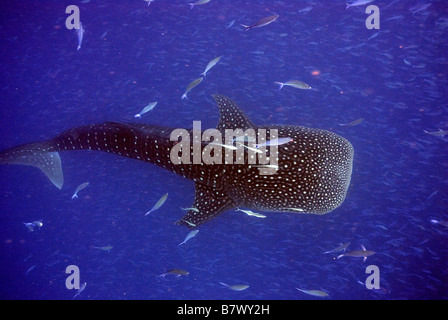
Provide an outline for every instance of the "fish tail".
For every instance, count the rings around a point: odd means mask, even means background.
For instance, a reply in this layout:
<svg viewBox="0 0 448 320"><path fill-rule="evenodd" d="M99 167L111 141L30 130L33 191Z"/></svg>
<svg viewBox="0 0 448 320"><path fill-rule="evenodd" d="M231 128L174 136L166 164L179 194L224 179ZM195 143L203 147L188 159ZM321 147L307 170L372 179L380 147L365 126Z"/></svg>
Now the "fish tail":
<svg viewBox="0 0 448 320"><path fill-rule="evenodd" d="M275 81L274 83L278 84L279 86L279 90L283 88L284 84L284 83L279 82Z"/></svg>
<svg viewBox="0 0 448 320"><path fill-rule="evenodd" d="M274 82L278 85L279 85L279 90L283 88L284 84L285 83L277 82L278 81Z"/></svg>
<svg viewBox="0 0 448 320"><path fill-rule="evenodd" d="M0 152L0 164L12 164L33 166L39 168L56 187L60 189L62 188L64 180L60 157L53 144L51 141L44 141L35 143L27 144L16 147Z"/></svg>
<svg viewBox="0 0 448 320"><path fill-rule="evenodd" d="M74 194L71 199L78 198L78 195L76 194Z"/></svg>
<svg viewBox="0 0 448 320"><path fill-rule="evenodd" d="M245 31L248 31L251 27L247 25L241 24L240 25L246 28Z"/></svg>
<svg viewBox="0 0 448 320"><path fill-rule="evenodd" d="M192 8L196 5L193 3L187 3L192 7L189 9L194 9Z"/></svg>
<svg viewBox="0 0 448 320"><path fill-rule="evenodd" d="M352 4L346 3L346 9L348 9L351 5Z"/></svg>

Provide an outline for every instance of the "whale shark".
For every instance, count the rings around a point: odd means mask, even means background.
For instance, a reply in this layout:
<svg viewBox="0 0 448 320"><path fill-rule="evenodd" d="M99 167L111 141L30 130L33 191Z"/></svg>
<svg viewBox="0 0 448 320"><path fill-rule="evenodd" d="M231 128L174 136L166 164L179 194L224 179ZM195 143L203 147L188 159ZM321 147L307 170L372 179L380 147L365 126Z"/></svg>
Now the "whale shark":
<svg viewBox="0 0 448 320"><path fill-rule="evenodd" d="M338 208L345 200L351 178L354 152L352 144L344 138L330 131L294 125L271 125L257 126L248 117L232 100L223 95L215 94L213 97L219 109L220 116L216 130L223 133L229 130L246 129L276 131L279 137L289 137L291 142L276 146L276 153L266 152L267 157L276 157L275 170L269 174L261 172L263 165L256 165L249 161L250 148L244 149L245 154L242 162L206 163L203 159L199 162L175 163L172 154L180 140L171 138L174 128L166 126L132 123L107 122L68 129L52 139L17 146L0 152L0 164L16 164L34 166L40 169L55 186L62 189L64 181L61 159L59 152L73 150L98 150L154 164L195 182L195 199L190 209L175 223L193 229L227 211L236 208L245 208L267 212L288 212L296 214L326 214ZM204 153L208 143L201 142L199 149L188 149L192 156L196 153ZM198 133L193 130L188 130L191 140Z"/></svg>

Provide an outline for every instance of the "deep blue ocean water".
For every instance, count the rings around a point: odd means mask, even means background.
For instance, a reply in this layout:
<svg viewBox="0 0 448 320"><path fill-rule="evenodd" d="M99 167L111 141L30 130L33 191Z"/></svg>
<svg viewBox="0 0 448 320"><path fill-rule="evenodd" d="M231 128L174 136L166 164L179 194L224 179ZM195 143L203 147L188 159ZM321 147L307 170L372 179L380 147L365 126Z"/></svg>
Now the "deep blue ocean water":
<svg viewBox="0 0 448 320"><path fill-rule="evenodd" d="M322 216L267 212L264 220L231 210L199 227L200 232L183 246L178 246L190 230L174 224L185 212L178 207L190 207L194 198L194 183L151 164L100 152L61 152L65 181L62 191L55 188L41 172L34 167L0 165L0 299L72 299L76 292L65 287L67 265L79 266L81 283L88 282L79 299L322 299L299 292L296 288L327 291L329 299L448 299L448 227L430 220L448 221L448 136L434 136L423 131L448 130L448 5L443 1L404 0L373 1L380 10L380 29L366 29L366 5L346 9L345 1L260 1L213 1L190 9L187 0L154 0L149 6L143 1L3 1L0 11L0 118L0 149L51 138L71 127L108 121L148 123L190 129L194 120L202 121L202 128L215 128L219 114L211 95L217 92L231 97L256 124L289 124L325 129L341 135L353 143L355 154L352 178L346 201L335 211ZM67 5L78 5L85 32L80 51L76 32L65 27ZM348 251L365 248L377 252L363 263L363 259L322 253L349 241ZM181 97L189 83L200 76L209 61L221 55L221 60L183 101ZM368 265L376 265L380 272L380 290L365 288ZM279 88L273 81L299 80L307 83L315 90L302 90L290 87ZM243 27L275 13L280 16L274 23L247 31ZM159 102L153 111L136 120L133 116L151 101ZM164 205L150 215L143 216L164 193L170 193ZM157 276L175 267L189 272L188 276ZM231 291L218 282L250 285L245 291ZM91 184L74 200L70 199L77 185L87 181ZM42 219L43 226L30 232L23 223ZM352 128L339 126L360 118L365 120ZM93 248L112 245L110 252Z"/></svg>

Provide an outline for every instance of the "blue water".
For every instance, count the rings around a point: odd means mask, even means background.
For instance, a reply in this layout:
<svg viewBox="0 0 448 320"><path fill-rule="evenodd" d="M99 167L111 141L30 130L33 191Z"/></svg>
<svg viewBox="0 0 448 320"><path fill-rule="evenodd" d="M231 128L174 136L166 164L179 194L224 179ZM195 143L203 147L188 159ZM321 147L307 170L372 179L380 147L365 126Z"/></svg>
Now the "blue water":
<svg viewBox="0 0 448 320"><path fill-rule="evenodd" d="M333 212L323 216L268 212L265 220L230 211L199 227L199 233L183 246L178 246L189 230L174 224L194 200L194 183L150 164L99 152L61 152L66 183L60 192L37 168L11 165L0 166L0 298L5 299L72 299L76 292L65 287L67 265L79 266L81 283L88 283L77 299L322 299L299 292L296 288L322 290L330 294L326 299L448 299L448 228L430 221L448 220L448 138L424 133L448 129L448 7L444 1L374 1L380 10L380 29L367 30L365 6L346 8L344 1L216 1L190 8L186 0L155 0L149 7L145 1L3 1L0 13L0 131L0 149L51 138L68 128L107 121L148 123L190 129L194 120L202 120L202 128L213 128L218 123L218 110L210 96L217 92L231 97L256 124L289 124L326 129L346 137L356 149L352 180L345 203ZM66 6L78 4L86 32L79 52L76 32L65 28ZM365 262L361 259L322 253L350 241L348 251L359 250L362 245L376 253ZM200 85L192 90L185 101L180 98L189 83L200 76L209 60L223 56ZM366 289L367 265L379 266L380 289ZM301 80L316 90L303 90L287 87L279 90L274 81ZM241 24L251 24L275 13L280 17L270 25L245 31ZM165 192L170 194L165 204L151 215L143 216ZM159 102L154 110L137 120L133 116L151 101ZM156 277L174 267L189 271L187 276ZM22 222L43 220L43 227L30 232ZM250 285L245 291L235 292L218 283ZM87 180L91 184L79 193L79 199L70 199L76 187ZM365 121L353 127L339 126L359 118ZM110 252L93 248L112 244Z"/></svg>

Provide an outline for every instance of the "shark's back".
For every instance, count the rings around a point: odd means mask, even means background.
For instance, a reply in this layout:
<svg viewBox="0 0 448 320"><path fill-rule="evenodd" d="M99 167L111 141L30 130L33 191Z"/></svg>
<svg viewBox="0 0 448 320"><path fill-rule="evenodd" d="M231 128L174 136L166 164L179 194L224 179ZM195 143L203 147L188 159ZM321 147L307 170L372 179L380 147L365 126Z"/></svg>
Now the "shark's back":
<svg viewBox="0 0 448 320"><path fill-rule="evenodd" d="M290 137L294 140L289 143L278 147L278 166L275 174L263 176L257 166L235 167L230 173L224 191L236 202L237 206L246 207L266 211L298 212L320 214L328 213L341 205L344 200L349 186L352 169L353 147L347 140L329 131L298 126L269 126L270 130L277 129L279 136Z"/></svg>

